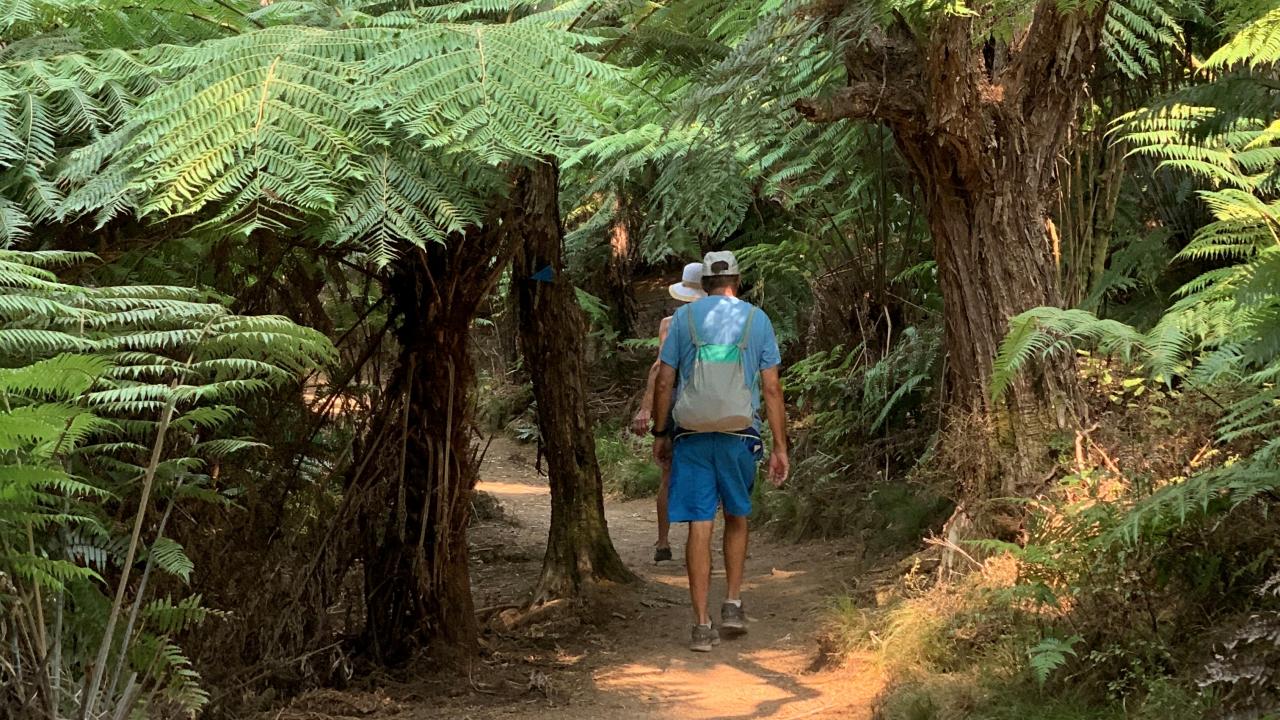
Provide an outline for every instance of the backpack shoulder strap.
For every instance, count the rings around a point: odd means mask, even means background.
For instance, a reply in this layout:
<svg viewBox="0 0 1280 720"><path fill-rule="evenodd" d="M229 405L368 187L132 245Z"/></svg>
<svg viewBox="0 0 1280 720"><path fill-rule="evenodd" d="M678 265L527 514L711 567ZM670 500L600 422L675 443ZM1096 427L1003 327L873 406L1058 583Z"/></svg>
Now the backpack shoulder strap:
<svg viewBox="0 0 1280 720"><path fill-rule="evenodd" d="M687 305L681 309L685 312L691 339L695 348L699 348L703 344L700 339L697 332L692 305Z"/></svg>
<svg viewBox="0 0 1280 720"><path fill-rule="evenodd" d="M740 350L745 350L749 344L750 334L755 315L758 309L751 305L749 313L740 338L737 345Z"/></svg>

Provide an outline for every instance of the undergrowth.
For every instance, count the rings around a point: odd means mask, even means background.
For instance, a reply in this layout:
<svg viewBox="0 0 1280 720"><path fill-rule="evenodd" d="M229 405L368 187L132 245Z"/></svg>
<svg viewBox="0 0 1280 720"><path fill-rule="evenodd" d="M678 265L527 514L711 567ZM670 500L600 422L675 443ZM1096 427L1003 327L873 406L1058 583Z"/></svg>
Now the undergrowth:
<svg viewBox="0 0 1280 720"><path fill-rule="evenodd" d="M652 459L650 440L633 435L618 418L609 415L596 420L594 431L597 460L606 492L624 499L630 499L655 496L662 474ZM535 403L530 384L512 382L508 377L487 375L481 378L477 415L481 430L491 434L505 434L521 442L536 442L538 438Z"/></svg>
<svg viewBox="0 0 1280 720"><path fill-rule="evenodd" d="M489 433L494 433L506 431L523 440L536 437L536 422L531 412L534 406L532 387L529 383L516 383L503 376L482 375L477 394L478 401L477 420L480 428Z"/></svg>
<svg viewBox="0 0 1280 720"><path fill-rule="evenodd" d="M651 457L649 442L631 434L617 422L600 424L596 430L596 452L606 492L628 499L655 496L660 485L661 471Z"/></svg>
<svg viewBox="0 0 1280 720"><path fill-rule="evenodd" d="M788 369L785 380L788 394L795 398L799 417L793 428L792 474L784 491L758 485L756 520L788 540L857 536L874 553L913 545L930 530L938 528L951 512L951 503L915 472L920 459L928 454L937 426L936 386L940 370L941 336L939 328L905 328L894 346L879 358L866 345L814 353Z"/></svg>
<svg viewBox="0 0 1280 720"><path fill-rule="evenodd" d="M1205 697L1191 684L1178 681L1162 670L1134 663L1122 691L1110 692L1081 684L1080 671L1096 653L1123 655L1136 660L1141 654L1134 645L1116 643L1091 652L1077 636L1066 636L1060 619L1044 608L1007 602L1021 585L1021 565L1009 555L991 559L960 582L936 583L921 574L909 575L881 599L884 606L865 612L847 603L832 616L843 649L870 651L889 679L888 689L879 699L876 716L882 720L1011 720L1023 718L1073 720L1116 718L1159 718L1163 720L1200 720L1206 713Z"/></svg>
<svg viewBox="0 0 1280 720"><path fill-rule="evenodd" d="M948 518L952 508L951 502L923 483L896 477L886 478L872 463L847 460L818 452L798 460L786 488L779 490L757 482L755 515L761 524L785 539L798 541L810 538L858 537L870 551L876 552L911 546Z"/></svg>
<svg viewBox="0 0 1280 720"><path fill-rule="evenodd" d="M830 634L840 650L870 652L884 668L890 688L881 699L878 717L890 720L969 718L1159 718L1163 720L1270 717L1280 703L1280 573L1274 540L1280 530L1275 515L1276 498L1266 493L1239 495L1229 488L1207 491L1198 481L1246 459L1254 447L1244 441L1221 443L1212 430L1221 402L1234 400L1226 388L1181 389L1135 382L1137 369L1085 356L1079 363L1097 425L1079 432L1074 448L1062 454L1059 481L1046 496L1028 502L1023 542L974 541L954 550L971 565L968 575L943 581L919 568L936 555L922 554L910 573L877 593L874 604L850 597L835 602Z"/></svg>
<svg viewBox="0 0 1280 720"><path fill-rule="evenodd" d="M158 286L106 287L62 281L62 274L91 273L100 260L88 253L0 251L0 634L8 650L0 656L0 711L22 717L191 717L208 702L209 697L182 644L207 617L220 615L189 589L197 568L174 532L174 520L204 506L231 507L243 491L221 477L220 467L230 457L262 451L262 443L242 434L245 399L286 387L296 394L300 378L331 363L334 348L322 335L277 316L238 316L200 290Z"/></svg>

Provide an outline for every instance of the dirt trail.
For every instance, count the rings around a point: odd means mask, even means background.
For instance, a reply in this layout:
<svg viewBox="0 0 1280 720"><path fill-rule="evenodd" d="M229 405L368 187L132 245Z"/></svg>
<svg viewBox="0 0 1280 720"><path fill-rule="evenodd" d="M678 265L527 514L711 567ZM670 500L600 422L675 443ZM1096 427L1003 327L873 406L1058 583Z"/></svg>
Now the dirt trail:
<svg viewBox="0 0 1280 720"><path fill-rule="evenodd" d="M781 545L759 534L752 538L743 594L750 622L747 636L725 641L710 654L695 654L686 649L691 620L683 564L684 526L672 528L676 560L655 566L651 559L657 524L652 500L607 502L607 517L614 544L641 581L632 585L603 587L585 608L567 608L509 626L520 612L504 608L519 601L536 580L549 521L550 503L546 482L534 472L530 448L496 439L486 456L479 488L500 500L506 519L481 521L472 531L472 564L477 606L490 622L485 658L462 687L383 686L366 695L318 695L291 708L308 714L281 717L369 717L423 720L441 718L565 718L639 718L693 720L869 718L884 681L871 663L857 657L841 665L816 670L824 610L858 578L861 550L842 544ZM711 604L717 609L723 594L723 563L717 546ZM335 701L352 709L334 708Z"/></svg>
<svg viewBox="0 0 1280 720"><path fill-rule="evenodd" d="M692 654L685 647L691 622L683 562L683 525L673 528L676 562L652 564L652 544L656 536L656 517L652 500L607 503L606 509L611 536L623 559L643 579L639 588L619 589L618 607L611 609L612 621L598 629L605 644L578 672L589 672L590 683L556 717L596 717L621 712L620 717L684 718L870 718L870 705L881 688L878 674L858 659L829 671L808 672L818 656L818 637L825 607L857 576L861 552L834 544L784 545L757 534L752 540L743 595L751 622L747 636L723 643L710 654ZM507 443L495 443L487 456L480 488L496 497L518 523L517 544L532 551L534 576L545 539L550 507L545 481L532 472L525 450ZM717 536L712 604L717 609L723 593L723 565ZM545 706L523 708L508 717L550 717Z"/></svg>

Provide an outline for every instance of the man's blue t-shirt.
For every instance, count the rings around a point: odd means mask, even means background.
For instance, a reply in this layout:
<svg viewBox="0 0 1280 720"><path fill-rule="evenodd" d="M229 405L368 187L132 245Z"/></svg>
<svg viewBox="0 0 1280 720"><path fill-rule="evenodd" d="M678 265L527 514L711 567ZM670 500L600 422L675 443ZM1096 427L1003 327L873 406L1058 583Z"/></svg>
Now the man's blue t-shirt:
<svg viewBox="0 0 1280 720"><path fill-rule="evenodd" d="M760 372L777 366L781 363L780 353L772 323L766 314L748 302L733 297L714 295L696 301L678 309L672 318L660 355L661 362L678 370L678 385L687 381L695 362L695 348L690 334L688 313L692 313L699 339L705 344L736 344L742 335L749 313L755 313L743 359L744 373L751 390L755 412L755 428L760 430Z"/></svg>

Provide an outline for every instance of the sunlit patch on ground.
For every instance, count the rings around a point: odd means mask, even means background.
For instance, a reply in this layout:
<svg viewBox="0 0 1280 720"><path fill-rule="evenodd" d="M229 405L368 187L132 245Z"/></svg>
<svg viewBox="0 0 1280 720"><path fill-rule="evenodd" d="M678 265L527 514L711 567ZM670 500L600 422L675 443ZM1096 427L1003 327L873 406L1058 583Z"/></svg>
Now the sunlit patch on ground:
<svg viewBox="0 0 1280 720"><path fill-rule="evenodd" d="M632 663L611 667L596 674L594 679L599 690L628 696L632 700L649 704L656 717L703 719L759 718L781 720L816 717L864 717L880 688L879 682L850 683L848 674L805 674L797 671L810 660L802 650L767 649L741 653L735 652L728 641L706 656L673 657L666 663Z"/></svg>
<svg viewBox="0 0 1280 720"><path fill-rule="evenodd" d="M520 483L493 481L485 481L477 484L478 490L498 495L548 495L547 487Z"/></svg>

